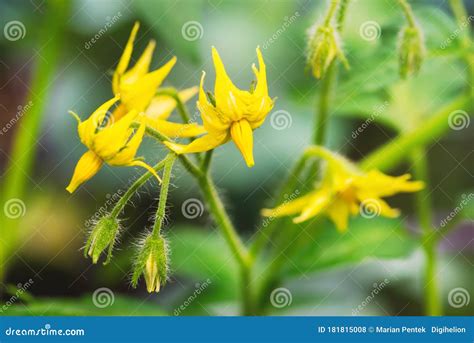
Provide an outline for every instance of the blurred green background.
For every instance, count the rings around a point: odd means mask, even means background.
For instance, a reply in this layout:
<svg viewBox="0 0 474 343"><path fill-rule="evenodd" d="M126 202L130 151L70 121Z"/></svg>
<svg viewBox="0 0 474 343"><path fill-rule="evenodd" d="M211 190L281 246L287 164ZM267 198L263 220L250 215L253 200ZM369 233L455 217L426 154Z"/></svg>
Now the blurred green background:
<svg viewBox="0 0 474 343"><path fill-rule="evenodd" d="M236 315L238 308L237 271L207 212L191 220L182 215L181 205L189 198L200 198L198 187L180 165L177 169L169 201L169 214L166 235L171 242L171 280L161 293L149 295L143 285L135 290L129 286L130 264L134 242L149 225L156 206L158 187L152 180L123 215L126 229L110 266L95 265L83 258L81 249L90 217L107 209L104 203L143 172L139 169L106 167L71 196L65 190L76 162L85 150L77 137L75 120L66 113L72 109L84 118L111 95L111 76L135 20L142 24L135 46L135 60L150 39L158 41L152 68L160 66L176 54L178 61L164 85L181 89L198 84L202 69L208 74L206 86L212 88L214 75L210 52L211 45L217 48L231 77L240 88L247 88L253 77L250 66L256 62L255 47L260 45L266 62L270 96L278 98L273 112L285 110L287 123L283 129L271 125L271 116L254 134L256 166L250 170L244 164L240 154L231 143L218 148L214 154L212 173L233 219L246 242L261 225L260 208L270 205L275 190L299 154L311 141L315 103L321 86L305 69L306 30L322 16L325 1L190 1L139 0L131 1L71 1L66 16L53 18L62 25L63 38L46 102L41 128L34 138L36 153L33 171L26 177L25 212L18 222L19 244L3 263L9 266L3 283L2 303L6 303L19 284L34 280L26 295L1 314L117 314L126 315L173 314L208 278L213 282L179 314L184 315ZM396 135L423 124L427 118L462 92L466 79L465 67L456 54L458 42L450 37L458 27L445 1L412 1L415 12L425 33L429 54L418 77L402 82L398 75L397 34L403 19L393 0L358 0L351 4L343 37L345 51L351 65L350 71L341 71L336 98L332 104L329 132L330 147L357 160ZM303 264L284 284L292 293L292 306L268 309L270 314L309 315L351 315L373 290L374 284L389 279L389 283L359 314L364 315L422 315L422 251L415 245L404 258L385 260L354 258L356 263L335 268L314 270ZM26 104L35 65L46 59L48 46L56 37L43 40L48 25L48 1L2 1L0 15L2 27L14 20L24 24L24 37L14 41L0 37L0 127L5 127ZM452 130L428 147L432 197L438 221L442 220L457 206L462 195L471 193L473 188L473 124L462 130ZM458 286L473 292L473 221L465 221L441 244L439 271L446 314L454 315L472 314L472 303L459 309L448 305L448 293ZM12 164L11 147L22 120L0 135L0 178L4 176ZM418 230L413 214L413 197L403 195L393 199L392 204L402 209L407 229L412 233ZM113 290L115 302L104 309L92 304L91 293L103 287ZM164 147L150 140L140 149L150 163L160 160L166 152ZM381 28L380 37L372 40L363 39L359 29L368 21L375 21ZM353 138L353 131L375 112L380 113L363 133ZM41 92L32 96L33 108L46 95ZM198 33L184 32L188 22L193 22ZM410 170L405 164L390 173L397 174ZM473 15L474 5L471 1L464 1ZM193 99L189 103L190 113L196 113ZM363 220L353 225L368 225ZM390 251L391 241L384 243Z"/></svg>

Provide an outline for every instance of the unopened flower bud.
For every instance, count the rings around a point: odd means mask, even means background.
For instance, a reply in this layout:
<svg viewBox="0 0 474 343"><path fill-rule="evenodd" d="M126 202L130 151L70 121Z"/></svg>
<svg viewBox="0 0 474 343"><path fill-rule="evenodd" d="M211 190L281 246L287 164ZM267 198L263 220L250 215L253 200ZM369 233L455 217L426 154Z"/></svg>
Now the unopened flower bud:
<svg viewBox="0 0 474 343"><path fill-rule="evenodd" d="M167 244L164 238L160 236L161 237L155 238L151 233L145 240L137 256L135 263L135 267L132 278L132 286L137 287L139 277L143 274L148 292L150 293L155 292L159 292L162 285L166 284L168 271L167 256Z"/></svg>
<svg viewBox="0 0 474 343"><path fill-rule="evenodd" d="M104 250L108 248L107 258L104 264L106 264L110 261L112 254L112 249L118 233L120 225L116 218L113 218L109 216L105 216L100 219L95 226L91 232L85 247L84 253L87 258L87 256L91 257L94 264L97 262L101 254Z"/></svg>
<svg viewBox="0 0 474 343"><path fill-rule="evenodd" d="M319 79L322 78L333 61L337 58L348 68L348 62L342 50L340 38L336 29L332 26L315 26L310 30L308 47L307 60L308 65L312 70L314 76Z"/></svg>
<svg viewBox="0 0 474 343"><path fill-rule="evenodd" d="M426 51L424 41L423 34L420 28L413 26L406 26L399 32L399 54L400 74L403 79L410 75L416 74L420 70Z"/></svg>

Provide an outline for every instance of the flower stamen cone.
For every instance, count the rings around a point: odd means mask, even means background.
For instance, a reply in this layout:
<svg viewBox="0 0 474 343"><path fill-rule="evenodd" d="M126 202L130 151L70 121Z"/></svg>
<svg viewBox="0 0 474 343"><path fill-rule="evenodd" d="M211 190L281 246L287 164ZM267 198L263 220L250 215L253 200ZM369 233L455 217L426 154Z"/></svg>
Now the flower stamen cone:
<svg viewBox="0 0 474 343"><path fill-rule="evenodd" d="M212 48L212 54L216 75L214 94L208 96L204 90L205 73L202 74L197 105L201 115L207 134L187 145L183 145L171 142L164 142L168 147L178 154L202 152L209 151L227 142L232 139L242 155L247 165L251 167L255 164L253 156L253 131L262 125L267 115L273 107L274 101L269 97L266 76L266 69L260 49L256 47L259 69L253 64L252 69L256 78L256 83L249 92L236 87L228 76L223 63L216 49Z"/></svg>

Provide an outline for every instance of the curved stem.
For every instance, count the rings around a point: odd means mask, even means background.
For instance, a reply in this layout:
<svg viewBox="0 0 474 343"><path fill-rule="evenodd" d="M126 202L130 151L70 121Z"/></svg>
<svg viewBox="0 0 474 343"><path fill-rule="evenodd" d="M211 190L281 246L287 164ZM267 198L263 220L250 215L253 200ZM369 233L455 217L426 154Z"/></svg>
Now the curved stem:
<svg viewBox="0 0 474 343"><path fill-rule="evenodd" d="M180 115L183 122L185 123L189 123L191 122L191 118L188 111L186 107L179 96L179 94L177 90L173 88L162 88L157 91L156 95L163 95L168 96L172 98L176 101L176 107Z"/></svg>
<svg viewBox="0 0 474 343"><path fill-rule="evenodd" d="M421 148L416 148L412 154L412 161L415 178L425 182L426 186L423 190L415 193L416 204L416 208L421 228L422 228L423 246L426 256L424 285L426 309L426 314L432 316L436 316L442 314L437 276L436 275L436 265L437 267L436 255L437 241L434 239L435 235L432 225L432 212L430 195L428 188L429 182L427 158L425 149Z"/></svg>
<svg viewBox="0 0 474 343"><path fill-rule="evenodd" d="M131 197L135 194L137 190L145 184L153 175L151 172L146 172L131 185L125 193L115 205L112 210L110 214L112 218L117 218L122 211L125 206L129 201ZM154 166L153 165L153 169L158 172L165 165L166 159L161 161Z"/></svg>
<svg viewBox="0 0 474 343"><path fill-rule="evenodd" d="M164 167L163 179L160 191L159 202L155 220L152 233L155 239L159 239L163 221L165 217L166 203L167 202L169 186L171 177L171 173L174 162L176 158L176 154L172 153L169 153L165 160Z"/></svg>
<svg viewBox="0 0 474 343"><path fill-rule="evenodd" d="M414 28L415 26L416 28L416 22L414 14L412 9L410 5L407 0L398 0L398 2L400 5L404 13L406 19L410 27Z"/></svg>
<svg viewBox="0 0 474 343"><path fill-rule="evenodd" d="M410 132L400 135L391 141L381 147L363 159L360 163L361 168L367 170L372 168L376 168L383 171L394 167L401 161L405 159L410 152L416 147L425 145L440 137L443 133L449 129L449 115L454 111L462 109L469 104L467 96L461 96L448 105L439 110L435 115L425 121L423 125Z"/></svg>
<svg viewBox="0 0 474 343"><path fill-rule="evenodd" d="M325 26L329 26L331 23L332 18L333 20L334 14L335 14L339 4L340 0L331 0L331 2L327 12L324 20L324 24Z"/></svg>

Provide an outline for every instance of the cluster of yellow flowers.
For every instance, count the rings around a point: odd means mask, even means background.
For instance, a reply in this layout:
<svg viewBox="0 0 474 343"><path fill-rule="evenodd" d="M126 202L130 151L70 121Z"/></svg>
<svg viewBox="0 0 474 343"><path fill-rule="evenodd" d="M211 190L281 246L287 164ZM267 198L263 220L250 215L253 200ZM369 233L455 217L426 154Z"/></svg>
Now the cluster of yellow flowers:
<svg viewBox="0 0 474 343"><path fill-rule="evenodd" d="M159 178L156 172L140 158L135 157L148 125L164 135L179 138L201 136L186 146L165 140L164 145L177 154L196 153L212 150L232 139L249 167L254 166L253 149L253 130L261 126L274 104L274 100L269 97L265 65L260 49L256 49L259 67L252 66L257 82L249 91L238 89L230 79L216 49L211 50L216 73L214 95L204 92L205 73L202 74L197 105L201 115L203 126L193 123L175 123L167 120L177 104L175 99L156 93L176 62L175 56L163 66L153 71L148 70L156 43L152 40L134 66L128 69L139 24L136 23L113 76L112 87L114 97L98 107L87 120L82 121L77 114L71 112L78 122L78 132L82 143L89 149L79 160L67 190L72 193L82 184L94 176L105 162L113 166L142 166ZM376 199L380 207L380 214L389 217L398 215L397 211L389 207L381 198L401 192L417 191L423 187L422 183L409 181L410 176L390 177L376 170L365 173L357 169L355 165L340 156L320 147L315 147L315 154L327 161L324 174L313 192L273 209L261 212L266 216L279 216L300 213L294 222L302 222L323 212L327 213L339 229L343 230L347 227L348 215L357 213L360 203L367 199ZM184 102L193 97L198 91L196 86L179 92L180 99Z"/></svg>

